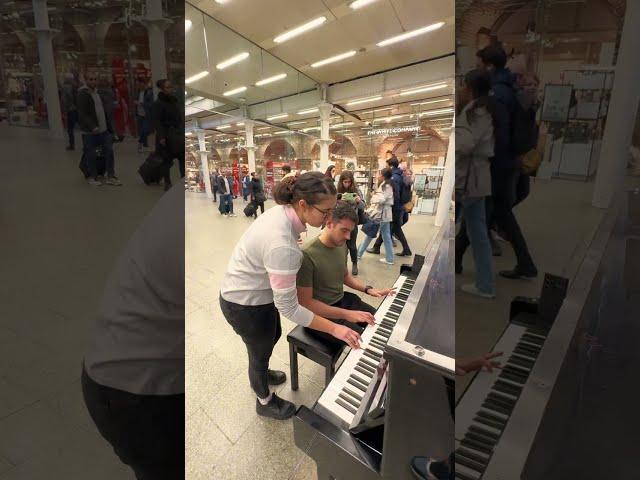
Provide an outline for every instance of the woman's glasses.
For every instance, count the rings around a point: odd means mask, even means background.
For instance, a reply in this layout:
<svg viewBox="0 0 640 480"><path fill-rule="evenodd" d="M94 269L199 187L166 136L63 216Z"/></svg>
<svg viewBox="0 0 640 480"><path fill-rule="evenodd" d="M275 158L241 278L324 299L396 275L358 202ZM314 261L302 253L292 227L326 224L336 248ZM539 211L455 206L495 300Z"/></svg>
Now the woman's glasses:
<svg viewBox="0 0 640 480"><path fill-rule="evenodd" d="M318 208L314 205L311 205L314 209L323 214L324 217L327 217L331 215L335 209L336 208L332 208L325 210L323 210Z"/></svg>

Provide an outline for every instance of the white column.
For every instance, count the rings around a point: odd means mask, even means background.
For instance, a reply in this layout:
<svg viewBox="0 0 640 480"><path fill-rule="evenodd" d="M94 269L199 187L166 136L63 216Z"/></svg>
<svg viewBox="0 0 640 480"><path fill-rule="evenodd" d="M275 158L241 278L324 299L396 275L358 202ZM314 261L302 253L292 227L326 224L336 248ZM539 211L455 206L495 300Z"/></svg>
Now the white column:
<svg viewBox="0 0 640 480"><path fill-rule="evenodd" d="M208 163L208 152L206 151L205 136L205 130L198 130L197 133L199 145L199 151L201 163L201 169L203 174L205 187L205 191L208 198L213 198L212 189L210 182L210 177Z"/></svg>
<svg viewBox="0 0 640 480"><path fill-rule="evenodd" d="M171 24L173 20L163 17L163 11L162 0L146 0L146 15L141 20L148 32L152 80L154 91L157 94L156 82L161 79L167 78L167 67L165 37L165 31Z"/></svg>
<svg viewBox="0 0 640 480"><path fill-rule="evenodd" d="M445 166L442 184L435 219L435 227L441 227L445 222L449 215L451 203L455 185L455 129L452 127L452 132L449 138L448 148L445 162Z"/></svg>
<svg viewBox="0 0 640 480"><path fill-rule="evenodd" d="M254 122L248 120L244 120L245 126L246 144L245 148L246 148L248 155L249 173L256 172L256 159L255 155L256 147L254 141Z"/></svg>
<svg viewBox="0 0 640 480"><path fill-rule="evenodd" d="M320 171L325 172L329 165L329 145L334 142L332 141L329 134L330 126L330 116L332 109L332 105L328 103L323 103L319 105L320 119L321 135L319 143L320 143Z"/></svg>
<svg viewBox="0 0 640 480"><path fill-rule="evenodd" d="M637 33L640 29L640 1L631 1L626 3L626 10L617 63L615 70L615 76L599 160L592 202L595 207L602 208L608 207L616 191L622 188L625 174L636 116L640 99L640 91L637 87L640 83L640 57L637 50L638 37Z"/></svg>
<svg viewBox="0 0 640 480"><path fill-rule="evenodd" d="M50 28L50 27L46 0L33 0L35 27L34 31L37 37L40 68L43 80L44 88L44 98L46 103L49 128L52 136L56 138L64 138L64 130L62 120L60 103L58 93L58 86L52 42L52 38L58 32Z"/></svg>

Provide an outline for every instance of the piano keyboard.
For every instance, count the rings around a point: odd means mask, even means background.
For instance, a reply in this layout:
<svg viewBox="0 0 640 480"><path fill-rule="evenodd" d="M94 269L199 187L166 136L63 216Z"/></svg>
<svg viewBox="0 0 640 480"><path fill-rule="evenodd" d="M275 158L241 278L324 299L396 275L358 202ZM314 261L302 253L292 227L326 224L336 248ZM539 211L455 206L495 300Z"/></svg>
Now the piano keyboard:
<svg viewBox="0 0 640 480"><path fill-rule="evenodd" d="M361 348L357 350L351 350L318 400L319 412L327 411L340 419L343 427L348 428L352 422L359 408L365 394L371 383L375 381L377 368L382 359L383 351L404 306L415 283L415 279L400 275L393 286L396 290L396 295L386 297L381 304L375 314L376 325L368 325L361 336Z"/></svg>
<svg viewBox="0 0 640 480"><path fill-rule="evenodd" d="M492 373L483 371L478 373L456 407L455 427L456 431L455 478L462 480L477 480L481 478L491 458L494 449L499 441L542 348L546 337L538 331L516 324L510 324L492 351L505 352L501 358L502 369L494 369Z"/></svg>

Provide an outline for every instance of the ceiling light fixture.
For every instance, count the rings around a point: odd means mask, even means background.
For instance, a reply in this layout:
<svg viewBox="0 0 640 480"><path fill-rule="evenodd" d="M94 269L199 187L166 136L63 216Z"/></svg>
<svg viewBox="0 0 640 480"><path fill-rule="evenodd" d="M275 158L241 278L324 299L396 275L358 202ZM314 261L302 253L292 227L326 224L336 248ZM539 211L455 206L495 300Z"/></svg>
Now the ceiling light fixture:
<svg viewBox="0 0 640 480"><path fill-rule="evenodd" d="M245 91L247 90L247 87L243 86L238 88L237 88L223 93L223 96L229 96L244 92Z"/></svg>
<svg viewBox="0 0 640 480"><path fill-rule="evenodd" d="M349 5L353 10L358 9L368 5L378 0L356 0Z"/></svg>
<svg viewBox="0 0 640 480"><path fill-rule="evenodd" d="M313 68L316 68L345 59L356 55L356 49L351 51L347 52L331 57L322 60L314 63L310 66Z"/></svg>
<svg viewBox="0 0 640 480"><path fill-rule="evenodd" d="M231 0L215 0L215 2L222 5L227 3Z"/></svg>
<svg viewBox="0 0 640 480"><path fill-rule="evenodd" d="M254 85L258 86L261 86L272 83L285 78L287 77L287 73L284 73L276 75L266 78L259 81Z"/></svg>
<svg viewBox="0 0 640 480"><path fill-rule="evenodd" d="M445 25L445 22L439 22L434 24L421 28L414 30L389 38L378 43L377 44L378 47L383 47L389 45L424 34L438 29Z"/></svg>
<svg viewBox="0 0 640 480"><path fill-rule="evenodd" d="M242 123L236 123L236 126L239 127L243 126L246 124L244 123L240 122Z"/></svg>
<svg viewBox="0 0 640 480"><path fill-rule="evenodd" d="M454 108L444 108L442 109L437 109L424 112L423 112L418 115L423 116L432 116L436 115L452 113L454 112Z"/></svg>
<svg viewBox="0 0 640 480"><path fill-rule="evenodd" d="M358 105L361 104L380 100L384 97L380 96L375 96L373 97L364 98L360 99L351 101L346 104L348 106Z"/></svg>
<svg viewBox="0 0 640 480"><path fill-rule="evenodd" d="M248 58L250 53L246 52L242 52L242 53L236 55L216 65L217 70L223 70L228 67L234 64L244 60Z"/></svg>
<svg viewBox="0 0 640 480"><path fill-rule="evenodd" d="M422 102L416 103L412 103L409 105L414 106L419 106L426 105L443 102L451 101L451 99L449 98L442 98L444 99L439 99Z"/></svg>
<svg viewBox="0 0 640 480"><path fill-rule="evenodd" d="M203 71L186 79L185 80L185 84L189 84L197 81L209 75L209 71Z"/></svg>
<svg viewBox="0 0 640 480"><path fill-rule="evenodd" d="M274 116L267 117L267 120L270 121L284 118L288 117L288 115L287 113L283 113L283 114L274 115Z"/></svg>
<svg viewBox="0 0 640 480"><path fill-rule="evenodd" d="M320 110L317 108L312 108L310 109L302 110L297 112L298 115L306 115L312 113L318 112Z"/></svg>
<svg viewBox="0 0 640 480"><path fill-rule="evenodd" d="M189 30L192 26L192 22L191 20L185 19L185 32Z"/></svg>
<svg viewBox="0 0 640 480"><path fill-rule="evenodd" d="M340 123L332 125L331 124L331 128L337 128L346 126L350 126L354 124L354 122L342 122L344 123Z"/></svg>
<svg viewBox="0 0 640 480"><path fill-rule="evenodd" d="M421 87L419 87L399 92L403 96L407 95L411 95L440 89L449 87L447 83L439 83L437 84L428 85Z"/></svg>
<svg viewBox="0 0 640 480"><path fill-rule="evenodd" d="M291 122L286 125L291 126L305 124L308 122L306 121L297 121L295 122Z"/></svg>
<svg viewBox="0 0 640 480"><path fill-rule="evenodd" d="M226 129L231 127L231 125L227 125L229 124L225 125L223 125L216 128L218 129Z"/></svg>
<svg viewBox="0 0 640 480"><path fill-rule="evenodd" d="M282 43L310 30L316 28L320 26L326 22L327 18L323 16L317 18L298 27L292 29L274 38L274 43Z"/></svg>

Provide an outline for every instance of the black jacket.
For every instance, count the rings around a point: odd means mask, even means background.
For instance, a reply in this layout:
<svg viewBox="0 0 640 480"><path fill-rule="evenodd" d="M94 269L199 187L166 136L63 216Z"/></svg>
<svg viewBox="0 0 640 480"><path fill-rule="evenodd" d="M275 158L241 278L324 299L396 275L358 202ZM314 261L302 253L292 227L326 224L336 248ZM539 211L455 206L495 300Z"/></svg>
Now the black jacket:
<svg viewBox="0 0 640 480"><path fill-rule="evenodd" d="M77 102L78 118L78 123L82 131L90 134L94 129L98 127L98 122L94 100L88 87L84 86L78 90ZM107 112L108 106L103 105L103 109L105 113L107 130L112 133L114 132L109 116Z"/></svg>
<svg viewBox="0 0 640 480"><path fill-rule="evenodd" d="M512 122L517 100L516 98L514 84L514 76L509 69L497 69L492 74L492 95L495 100L495 122L494 135L495 139L494 156L492 159L492 167L510 169L515 167L517 162L516 156L513 152L512 139Z"/></svg>
<svg viewBox="0 0 640 480"><path fill-rule="evenodd" d="M152 123L156 133L156 142L162 139L166 140L166 145L171 151L175 155L179 156L184 150L184 117L176 96L169 96L160 91L156 100L153 105L152 114Z"/></svg>
<svg viewBox="0 0 640 480"><path fill-rule="evenodd" d="M255 201L258 194L261 194L261 199L256 200L259 201L257 202L264 201L265 198L264 193L264 189L260 180L256 181L252 180L249 183L249 190L251 198L251 199Z"/></svg>
<svg viewBox="0 0 640 480"><path fill-rule="evenodd" d="M220 174L217 179L218 191L218 193L223 194L225 194L226 191L224 179L227 178L228 184L229 184L230 194L233 195L233 188L234 182L232 177L225 177L225 175Z"/></svg>

